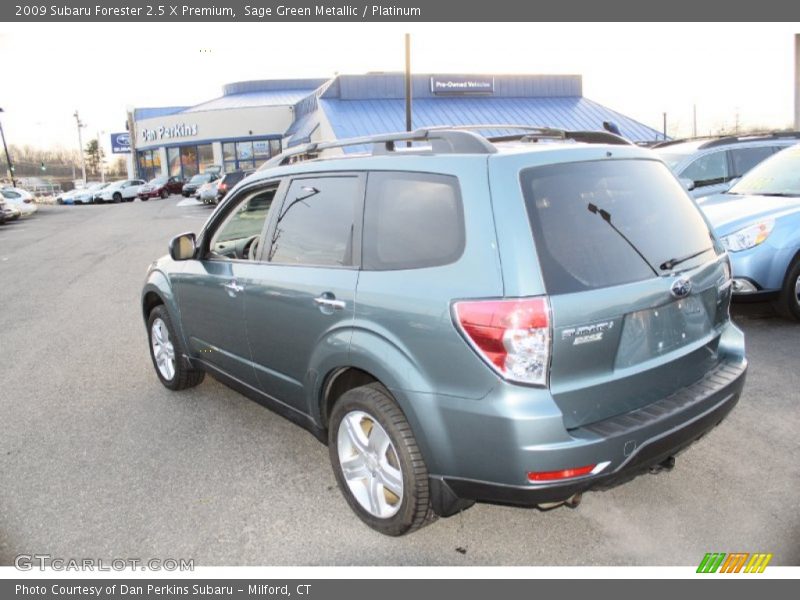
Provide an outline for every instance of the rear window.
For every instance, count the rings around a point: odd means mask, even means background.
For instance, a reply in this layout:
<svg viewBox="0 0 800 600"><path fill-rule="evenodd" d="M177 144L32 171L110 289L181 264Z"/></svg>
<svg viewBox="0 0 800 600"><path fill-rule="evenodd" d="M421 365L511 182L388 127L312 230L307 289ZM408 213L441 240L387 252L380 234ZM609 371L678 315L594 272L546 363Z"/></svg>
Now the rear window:
<svg viewBox="0 0 800 600"><path fill-rule="evenodd" d="M642 160L610 160L560 164L526 169L521 172L521 185L546 287L550 294L571 293L624 284L665 274L671 271L664 263L700 252L701 254L674 267L677 271L708 260L713 250L711 234L698 209L664 164L656 161Z"/></svg>
<svg viewBox="0 0 800 600"><path fill-rule="evenodd" d="M224 177L223 181L227 186L231 187L240 181L245 177L245 172L241 171L237 171L228 174Z"/></svg>
<svg viewBox="0 0 800 600"><path fill-rule="evenodd" d="M453 262L461 256L464 246L464 222L462 205L457 178L451 176L408 172L372 172L368 179L364 223L363 268L371 270L396 270L439 266Z"/></svg>

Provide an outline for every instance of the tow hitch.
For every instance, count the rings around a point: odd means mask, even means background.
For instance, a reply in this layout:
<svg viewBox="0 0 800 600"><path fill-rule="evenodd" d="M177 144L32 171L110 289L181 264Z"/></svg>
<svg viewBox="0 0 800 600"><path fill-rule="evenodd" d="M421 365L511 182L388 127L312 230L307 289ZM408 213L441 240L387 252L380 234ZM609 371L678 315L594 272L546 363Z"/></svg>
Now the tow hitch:
<svg viewBox="0 0 800 600"><path fill-rule="evenodd" d="M661 462L657 464L650 466L649 471L651 474L655 474L659 473L663 471L670 471L674 468L675 462L675 456L670 456Z"/></svg>

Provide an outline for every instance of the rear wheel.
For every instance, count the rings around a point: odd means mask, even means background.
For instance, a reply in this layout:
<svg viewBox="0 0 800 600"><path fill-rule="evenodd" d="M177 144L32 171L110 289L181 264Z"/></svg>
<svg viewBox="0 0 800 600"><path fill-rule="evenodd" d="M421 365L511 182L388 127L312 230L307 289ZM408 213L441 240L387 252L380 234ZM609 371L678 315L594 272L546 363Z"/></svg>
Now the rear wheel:
<svg viewBox="0 0 800 600"><path fill-rule="evenodd" d="M150 353L157 375L164 386L172 390L180 390L196 386L203 381L204 374L203 370L193 369L188 366L183 358L184 350L171 322L168 312L162 304L152 310L148 318L148 329Z"/></svg>
<svg viewBox="0 0 800 600"><path fill-rule="evenodd" d="M776 310L783 316L790 319L800 320L800 257L797 257L792 263L788 269L783 288L775 305Z"/></svg>
<svg viewBox="0 0 800 600"><path fill-rule="evenodd" d="M333 409L329 425L329 455L337 482L350 507L367 525L383 534L397 536L412 532L436 519L431 507L427 469L410 426L399 407L382 386L374 384L351 390L342 395Z"/></svg>

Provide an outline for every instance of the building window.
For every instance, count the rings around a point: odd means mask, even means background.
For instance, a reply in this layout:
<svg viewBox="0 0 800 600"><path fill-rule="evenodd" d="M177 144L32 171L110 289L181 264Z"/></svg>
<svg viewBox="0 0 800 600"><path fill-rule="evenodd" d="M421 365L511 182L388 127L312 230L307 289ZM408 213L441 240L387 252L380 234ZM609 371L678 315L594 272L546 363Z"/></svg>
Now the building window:
<svg viewBox="0 0 800 600"><path fill-rule="evenodd" d="M223 144L223 150L224 170L228 172L239 170L254 169L273 156L280 153L281 149L281 141L276 139L269 140L263 139L261 140L250 140L235 142L228 142Z"/></svg>
<svg viewBox="0 0 800 600"><path fill-rule="evenodd" d="M161 175L161 170L160 153L158 149L153 150L146 150L137 152L139 176L143 179L148 180Z"/></svg>
<svg viewBox="0 0 800 600"><path fill-rule="evenodd" d="M176 147L167 148L167 156L169 171L169 176L176 176L180 177L182 174L181 168L180 149Z"/></svg>

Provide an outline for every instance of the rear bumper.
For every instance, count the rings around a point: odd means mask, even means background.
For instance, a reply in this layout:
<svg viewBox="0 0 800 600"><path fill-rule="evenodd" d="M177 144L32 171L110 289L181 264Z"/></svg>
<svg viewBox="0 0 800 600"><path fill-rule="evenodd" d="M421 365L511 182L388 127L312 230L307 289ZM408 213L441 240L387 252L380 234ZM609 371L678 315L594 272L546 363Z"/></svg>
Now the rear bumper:
<svg viewBox="0 0 800 600"><path fill-rule="evenodd" d="M600 473L557 482L512 484L484 479L432 474L430 481L434 509L439 515L447 516L476 501L482 501L525 506L533 506L567 500L575 494L617 485L660 463L684 449L722 421L738 402L745 382L747 362L741 359L723 362L701 380L662 400L625 414L569 431L571 442L520 448L521 456L507 457L520 468L520 480L524 476L523 465L536 465L541 458L551 465L559 465L552 470L610 462Z"/></svg>

